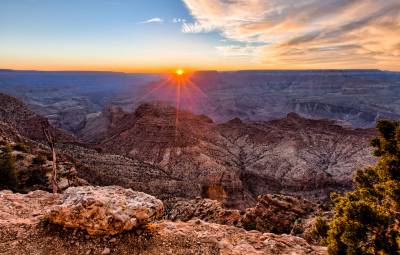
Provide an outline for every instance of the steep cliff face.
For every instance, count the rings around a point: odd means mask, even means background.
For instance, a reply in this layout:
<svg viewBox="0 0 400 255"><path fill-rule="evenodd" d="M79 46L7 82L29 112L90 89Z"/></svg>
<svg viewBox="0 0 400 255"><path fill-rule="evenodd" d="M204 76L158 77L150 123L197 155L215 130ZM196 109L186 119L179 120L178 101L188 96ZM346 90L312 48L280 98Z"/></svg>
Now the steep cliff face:
<svg viewBox="0 0 400 255"><path fill-rule="evenodd" d="M79 137L83 139L84 142L93 143L97 142L97 138L101 135L101 131L109 126L118 119L122 117L125 113L121 107L115 106L109 104L105 106L105 107L102 113L94 113L87 115L83 121L78 125L74 133Z"/></svg>
<svg viewBox="0 0 400 255"><path fill-rule="evenodd" d="M8 125L16 129L21 135L31 139L38 140L44 140L43 132L42 131L42 127L46 120L44 117L37 114L28 107L27 104L19 100L4 94L0 93L0 121L2 121ZM79 141L75 137L64 132L52 126L50 128L52 133L56 138L58 142L70 142Z"/></svg>
<svg viewBox="0 0 400 255"><path fill-rule="evenodd" d="M209 175L203 180L201 184L202 188L202 197L218 201L223 203L226 209L233 208L241 210L254 206L256 200L244 190L242 183L238 176L233 173L225 172L226 171L218 173Z"/></svg>
<svg viewBox="0 0 400 255"><path fill-rule="evenodd" d="M226 123L216 124L204 116L198 116L184 110L177 110L173 107L159 101L143 104L133 113L124 115L103 131L100 140L103 152L119 154L156 166L163 170L174 180L202 184L202 193L204 197L216 197L228 207L232 207L229 201L235 201L236 208L245 208L254 204L259 195L271 193L279 193L302 196L310 200L329 200L329 194L333 191L341 193L354 188L353 178L355 169L376 163L376 158L370 155L369 139L376 135L374 129L355 129L349 124L326 119L316 120L305 119L294 113L290 113L286 118L262 123L246 124L239 119L235 119Z"/></svg>

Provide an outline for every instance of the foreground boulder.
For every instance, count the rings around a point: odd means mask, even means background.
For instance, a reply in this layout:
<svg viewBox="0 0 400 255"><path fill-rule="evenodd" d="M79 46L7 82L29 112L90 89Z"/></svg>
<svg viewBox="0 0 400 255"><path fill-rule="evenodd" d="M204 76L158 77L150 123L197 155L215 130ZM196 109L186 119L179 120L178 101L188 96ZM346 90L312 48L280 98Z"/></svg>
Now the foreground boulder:
<svg viewBox="0 0 400 255"><path fill-rule="evenodd" d="M163 212L163 206L162 202L154 197L141 192L138 192L116 186L104 187L95 187L89 186L87 187L80 187L68 188L60 198L60 204L52 207L46 211L46 218L49 222L71 228L76 228L85 229L90 235L113 235L144 226L162 216Z"/></svg>

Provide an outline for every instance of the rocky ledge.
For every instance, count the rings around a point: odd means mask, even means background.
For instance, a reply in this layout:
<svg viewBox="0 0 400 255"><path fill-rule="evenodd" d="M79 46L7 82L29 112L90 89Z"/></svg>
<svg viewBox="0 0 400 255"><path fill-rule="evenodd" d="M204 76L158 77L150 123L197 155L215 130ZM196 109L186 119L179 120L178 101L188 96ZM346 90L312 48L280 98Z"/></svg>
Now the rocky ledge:
<svg viewBox="0 0 400 255"><path fill-rule="evenodd" d="M7 254L146 254L257 254L326 254L326 248L309 244L302 238L286 234L280 235L253 230L249 231L237 227L205 222L199 219L186 222L164 220L144 225L138 225L130 230L116 235L107 234L102 236L90 234L85 228L70 228L50 223L50 216L45 216L46 212L57 210L64 202L66 207L75 208L76 211L68 210L75 215L79 207L89 200L83 197L92 197L92 206L100 209L101 204L108 206L111 199L107 192L116 191L115 195L119 201L116 205L128 205L132 199L136 201L137 205L153 212L154 219L161 213L158 201L148 198L153 202L149 203L137 198L143 196L118 187L88 188L69 188L64 195L55 195L41 191L35 191L28 194L14 194L9 191L0 191L0 254ZM92 195L86 196L85 189ZM89 216L87 223L92 220ZM99 194L98 198L92 194Z"/></svg>

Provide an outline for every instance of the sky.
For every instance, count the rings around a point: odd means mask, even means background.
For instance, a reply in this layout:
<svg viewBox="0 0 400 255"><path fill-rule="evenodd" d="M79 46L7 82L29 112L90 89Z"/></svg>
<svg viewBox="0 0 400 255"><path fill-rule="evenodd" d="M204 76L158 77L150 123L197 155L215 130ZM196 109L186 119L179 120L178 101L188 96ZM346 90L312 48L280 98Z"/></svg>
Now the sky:
<svg viewBox="0 0 400 255"><path fill-rule="evenodd" d="M84 70L138 72L173 72L181 68L187 72L197 70L216 70L221 71L259 69L373 69L400 71L400 1L395 0L128 0L0 0L0 69L33 70Z"/></svg>

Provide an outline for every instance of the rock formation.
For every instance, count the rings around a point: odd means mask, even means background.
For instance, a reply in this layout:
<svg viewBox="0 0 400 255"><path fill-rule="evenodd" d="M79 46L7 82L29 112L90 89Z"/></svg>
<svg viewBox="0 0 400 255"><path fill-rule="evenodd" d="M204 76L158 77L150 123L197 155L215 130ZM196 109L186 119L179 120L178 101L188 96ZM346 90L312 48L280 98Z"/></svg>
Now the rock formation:
<svg viewBox="0 0 400 255"><path fill-rule="evenodd" d="M233 208L243 210L252 206L254 202L253 198L243 189L242 183L237 175L226 172L222 172L214 174L209 175L201 182L202 188L202 197L211 199L219 201L223 203L225 208Z"/></svg>
<svg viewBox="0 0 400 255"><path fill-rule="evenodd" d="M97 142L97 138L98 138L101 131L109 126L118 119L122 117L125 113L122 108L108 104L104 109L102 113L93 113L86 116L83 122L78 125L75 130L75 134L86 142L93 143Z"/></svg>
<svg viewBox="0 0 400 255"><path fill-rule="evenodd" d="M244 216L244 213L241 213L237 210L229 210L225 209L222 203L215 200L196 198L195 200L185 201L181 201L175 204L174 208L165 214L164 218L173 221L181 221L186 222L192 220L200 219L207 222L212 223L235 226L242 226L241 221Z"/></svg>
<svg viewBox="0 0 400 255"><path fill-rule="evenodd" d="M152 104L144 103L134 113L126 114L104 130L98 140L103 153L119 154L154 166L163 171L170 179L188 183L203 184L202 190L195 192L192 197L202 193L205 198L212 197L224 202L225 207L242 209L254 206L259 195L279 193L304 197L313 201L322 200L329 201L329 194L333 191L341 193L354 188L353 176L357 168L375 164L377 160L370 154L369 139L377 135L373 129L354 129L340 122L326 119L314 120L303 118L292 112L284 119L251 124L243 123L239 118L226 123L216 124L203 116L199 116L184 110L178 110L158 100ZM92 166L96 165L88 160L82 160ZM73 155L73 151L66 149L65 153ZM235 201L234 205L229 201Z"/></svg>
<svg viewBox="0 0 400 255"><path fill-rule="evenodd" d="M58 205L60 196L41 191L37 191L26 194L14 194L9 191L0 191L0 251L7 255L15 255L16 251L22 254L29 254L33 252L40 254L144 254L202 254L206 255L217 254L291 254L326 255L326 247L308 244L304 239L289 235L278 235L270 233L262 233L258 231L249 231L231 226L208 223L201 220L191 220L187 222L173 222L166 220L159 221L136 230L112 236L99 236L91 235L84 230L64 228L60 226L48 223L44 215L48 209Z"/></svg>
<svg viewBox="0 0 400 255"><path fill-rule="evenodd" d="M84 187L68 188L60 198L60 204L52 207L46 211L45 217L49 222L71 228L78 228L85 229L90 235L113 235L128 231L148 224L161 217L163 213L163 205L161 201L144 193L134 191L116 186L104 187L89 187Z"/></svg>
<svg viewBox="0 0 400 255"><path fill-rule="evenodd" d="M265 195L259 197L259 201L254 208L249 208L245 211L232 210L226 209L222 203L214 200L197 198L196 200L182 201L177 203L172 210L166 212L163 218L172 221L181 221L186 222L190 220L195 220L200 219L207 222L246 228L247 231L256 230L264 233L287 234L300 237L307 241L309 244L318 245L321 240L315 238L311 233L316 217L320 216L329 221L333 218L334 211L330 204L317 204L300 198L281 195Z"/></svg>
<svg viewBox="0 0 400 255"><path fill-rule="evenodd" d="M331 206L328 204L323 206L315 204L310 201L298 198L280 195L268 195L259 196L257 205L253 208L247 209L241 223L246 230L257 230L263 232L281 234L285 233L288 234L296 235L303 238L312 244L317 244L318 240L313 237L310 232L317 216L323 216L328 220L333 217L333 212ZM322 209L324 206L328 208L325 208L326 212Z"/></svg>
<svg viewBox="0 0 400 255"><path fill-rule="evenodd" d="M44 140L43 133L41 129L45 122L45 118L37 114L28 107L27 104L19 100L4 94L0 93L0 120L10 126L17 130L21 135L34 140ZM79 140L77 138L62 131L52 126L51 125L51 130L52 134L56 137L57 142L75 142Z"/></svg>

